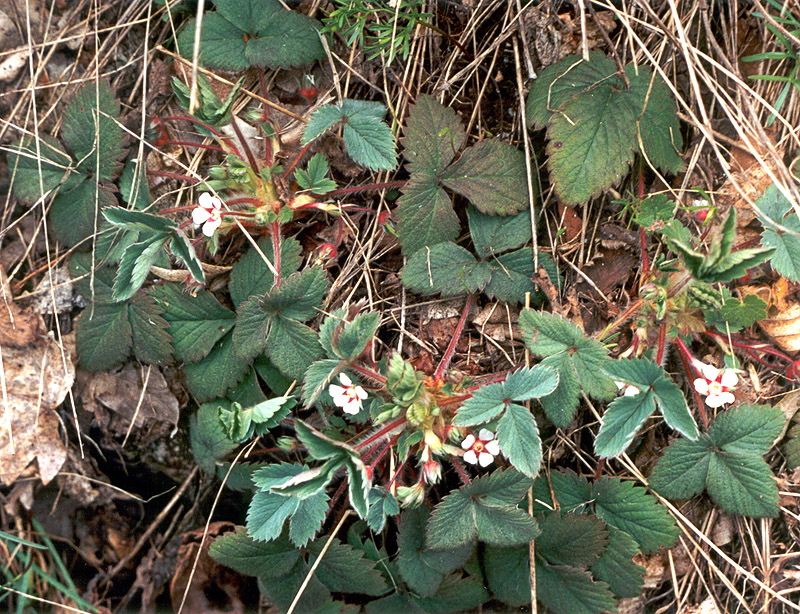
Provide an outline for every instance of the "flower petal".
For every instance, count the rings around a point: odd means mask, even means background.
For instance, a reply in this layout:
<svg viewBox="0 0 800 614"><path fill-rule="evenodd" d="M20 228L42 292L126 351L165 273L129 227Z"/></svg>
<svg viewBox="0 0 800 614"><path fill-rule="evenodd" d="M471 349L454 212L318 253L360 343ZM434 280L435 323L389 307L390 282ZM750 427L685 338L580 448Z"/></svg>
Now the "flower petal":
<svg viewBox="0 0 800 614"><path fill-rule="evenodd" d="M339 378L340 382L346 387L351 387L352 385L352 381L347 374L343 373L342 372L339 376Z"/></svg>
<svg viewBox="0 0 800 614"><path fill-rule="evenodd" d="M468 434L461 444L461 447L466 450L470 449L474 443L476 439L474 435L472 434Z"/></svg>
<svg viewBox="0 0 800 614"><path fill-rule="evenodd" d="M365 400L368 396L368 395L365 390L361 387L357 385L354 389L354 393L357 398L361 400Z"/></svg>
<svg viewBox="0 0 800 614"><path fill-rule="evenodd" d="M361 404L357 401L352 401L345 404L342 408L344 412L348 414L355 415L359 413L361 409Z"/></svg>
<svg viewBox="0 0 800 614"><path fill-rule="evenodd" d="M706 364L702 364L701 368L701 372L704 378L710 381L716 380L719 375L719 370L712 365Z"/></svg>
<svg viewBox="0 0 800 614"><path fill-rule="evenodd" d="M494 433L493 433L489 430L484 428L479 431L479 435L478 436L482 441L487 442L493 439L494 439Z"/></svg>
<svg viewBox="0 0 800 614"><path fill-rule="evenodd" d="M721 395L708 395L705 400L706 405L712 408L717 408L723 405L724 401Z"/></svg>
<svg viewBox="0 0 800 614"><path fill-rule="evenodd" d="M485 444L485 450L492 455L496 456L500 453L499 442L495 439L492 440Z"/></svg>
<svg viewBox="0 0 800 614"><path fill-rule="evenodd" d="M494 456L486 452L481 452L478 458L478 462L481 467L486 467L491 464L494 460Z"/></svg>
<svg viewBox="0 0 800 614"><path fill-rule="evenodd" d="M212 218L204 224L202 230L204 235L210 237L214 235L214 234L221 224L221 218L214 219L212 215Z"/></svg>
<svg viewBox="0 0 800 614"><path fill-rule="evenodd" d="M477 456L473 450L469 450L467 451L466 451L463 457L464 461L470 464L477 464L478 460Z"/></svg>
<svg viewBox="0 0 800 614"><path fill-rule="evenodd" d="M717 396L721 399L723 404L731 404L735 402L735 397L730 391L726 391Z"/></svg>
<svg viewBox="0 0 800 614"><path fill-rule="evenodd" d="M694 387L695 391L702 395L707 395L709 390L709 383L705 378L699 378L694 380Z"/></svg>
<svg viewBox="0 0 800 614"><path fill-rule="evenodd" d="M334 384L330 384L329 387L329 393L333 396L339 396L344 394L345 390L344 388L338 385Z"/></svg>
<svg viewBox="0 0 800 614"><path fill-rule="evenodd" d="M720 382L724 387L728 388L732 388L736 386L738 382L738 378L734 370L730 369L725 369L722 374Z"/></svg>
<svg viewBox="0 0 800 614"><path fill-rule="evenodd" d="M205 223L213 216L208 210L198 207L192 210L192 217L193 223L199 225Z"/></svg>

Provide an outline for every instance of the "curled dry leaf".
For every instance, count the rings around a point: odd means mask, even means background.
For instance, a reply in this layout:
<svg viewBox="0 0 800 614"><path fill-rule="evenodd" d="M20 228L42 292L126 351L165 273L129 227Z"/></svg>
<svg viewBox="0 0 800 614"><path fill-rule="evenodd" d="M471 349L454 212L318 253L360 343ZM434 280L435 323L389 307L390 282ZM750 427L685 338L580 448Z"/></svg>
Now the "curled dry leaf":
<svg viewBox="0 0 800 614"><path fill-rule="evenodd" d="M767 318L758 323L767 336L778 346L784 351L789 352L795 352L800 350L800 303L794 302L787 304L782 310L771 309Z"/></svg>

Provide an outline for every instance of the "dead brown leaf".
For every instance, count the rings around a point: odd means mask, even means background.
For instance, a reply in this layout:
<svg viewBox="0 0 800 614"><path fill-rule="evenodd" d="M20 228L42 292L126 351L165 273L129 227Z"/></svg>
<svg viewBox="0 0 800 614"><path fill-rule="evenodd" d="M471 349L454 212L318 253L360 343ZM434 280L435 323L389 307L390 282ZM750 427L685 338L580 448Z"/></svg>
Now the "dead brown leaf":
<svg viewBox="0 0 800 614"><path fill-rule="evenodd" d="M800 351L800 303L795 301L786 305L786 308L780 311L775 307L769 310L767 318L758 322L759 325L767 336L778 346L783 350L787 352L795 352Z"/></svg>

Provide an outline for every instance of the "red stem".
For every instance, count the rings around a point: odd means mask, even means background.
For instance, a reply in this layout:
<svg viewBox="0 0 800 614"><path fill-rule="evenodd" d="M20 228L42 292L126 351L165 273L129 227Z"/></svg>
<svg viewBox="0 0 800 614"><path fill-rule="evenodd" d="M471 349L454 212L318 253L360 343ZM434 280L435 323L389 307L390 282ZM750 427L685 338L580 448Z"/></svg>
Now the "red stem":
<svg viewBox="0 0 800 614"><path fill-rule="evenodd" d="M294 170L299 163L303 156L307 153L313 142L313 141L305 145L295 157L286 169L281 175L281 179L285 181L289 177L290 173Z"/></svg>
<svg viewBox="0 0 800 614"><path fill-rule="evenodd" d="M184 181L198 183L202 181L200 180L183 174L164 171L147 170L147 175L163 177L176 179Z"/></svg>
<svg viewBox="0 0 800 614"><path fill-rule="evenodd" d="M226 201L226 204L228 205L245 204L243 203L251 204L256 207L260 207L264 205L258 198L243 197L232 199Z"/></svg>
<svg viewBox="0 0 800 614"><path fill-rule="evenodd" d="M386 486L387 490L391 488L392 485L396 480L399 476L401 472L405 467L407 461L405 459L399 466L395 472L391 479Z"/></svg>
<svg viewBox="0 0 800 614"><path fill-rule="evenodd" d="M465 326L467 317L471 308L474 298L474 294L469 294L458 323L450 342L441 360L434 373L434 381L439 382L443 381L443 376L444 372L448 367L451 360L455 352L457 343L462 333Z"/></svg>
<svg viewBox="0 0 800 614"><path fill-rule="evenodd" d="M276 288L280 285L281 275L281 254L280 227L279 223L276 221L271 224L272 231L273 261L276 273L275 278L274 285Z"/></svg>
<svg viewBox="0 0 800 614"><path fill-rule="evenodd" d="M189 147L194 147L199 148L226 153L225 150L218 146L200 143L184 141L167 141L164 145L184 146Z"/></svg>
<svg viewBox="0 0 800 614"><path fill-rule="evenodd" d="M375 433L363 441L355 445L354 449L358 450L362 449L385 435L406 422L406 417L402 416L379 430Z"/></svg>
<svg viewBox="0 0 800 614"><path fill-rule="evenodd" d="M386 384L386 378L375 371L362 366L356 363L351 362L348 366L354 370L377 382L381 384Z"/></svg>
<svg viewBox="0 0 800 614"><path fill-rule="evenodd" d="M678 334L676 337L676 343L679 349L679 353L685 370L692 380L692 375L698 375L692 363L694 357ZM698 392L691 385L690 387L705 430L708 430L709 420L702 400Z"/></svg>
<svg viewBox="0 0 800 614"><path fill-rule="evenodd" d="M193 209L197 206L193 205L185 205L183 206L163 209L158 212L159 215L174 213L188 210Z"/></svg>
<svg viewBox="0 0 800 614"><path fill-rule="evenodd" d="M391 188L398 188L403 186L408 182L404 181L392 181L388 182L371 184L363 186L357 186L346 188L337 189L326 193L324 196L333 197L372 190L377 190Z"/></svg>
<svg viewBox="0 0 800 614"><path fill-rule="evenodd" d="M235 117L231 114L231 124L238 138L253 172L257 173L259 168L253 153L239 128Z"/></svg>
<svg viewBox="0 0 800 614"><path fill-rule="evenodd" d="M600 477L602 473L605 463L606 458L601 458L598 463L594 478L595 481L599 480Z"/></svg>
<svg viewBox="0 0 800 614"><path fill-rule="evenodd" d="M666 346L666 335L667 325L666 321L662 321L659 330L658 346L656 358L656 364L661 365L663 360Z"/></svg>
<svg viewBox="0 0 800 614"><path fill-rule="evenodd" d="M396 443L400 436L400 433L391 438L387 443L381 450L378 455L373 462L369 465L368 469L371 473L377 464L385 455L388 450Z"/></svg>
<svg viewBox="0 0 800 614"><path fill-rule="evenodd" d="M451 463L455 466L463 483L465 484L469 484L471 480L465 471L459 459L454 456L450 456Z"/></svg>
<svg viewBox="0 0 800 614"><path fill-rule="evenodd" d="M188 116L171 116L164 118L160 121L187 121L202 126L228 145L237 157L242 158L241 154L229 138L225 136L209 125L195 118Z"/></svg>
<svg viewBox="0 0 800 614"><path fill-rule="evenodd" d="M713 331L704 331L707 335L721 338L727 341L735 347L746 349L753 351L758 351L778 357L790 363L794 362L790 357L783 353L768 346L762 347L757 347L756 345L747 343L744 339L737 335L731 335L730 341L727 335Z"/></svg>

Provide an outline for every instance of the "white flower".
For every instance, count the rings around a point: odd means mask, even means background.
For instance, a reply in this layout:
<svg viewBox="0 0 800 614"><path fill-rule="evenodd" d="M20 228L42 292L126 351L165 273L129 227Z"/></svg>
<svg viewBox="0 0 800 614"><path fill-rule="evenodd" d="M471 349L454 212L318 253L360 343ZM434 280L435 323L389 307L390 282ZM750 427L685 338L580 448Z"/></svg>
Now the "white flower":
<svg viewBox="0 0 800 614"><path fill-rule="evenodd" d="M712 408L716 408L735 401L735 397L730 391L738 382L738 378L734 371L730 369L724 369L720 370L713 366L698 361L696 367L700 370L702 377L698 378L694 380L694 389L700 394L706 396L705 403Z"/></svg>
<svg viewBox="0 0 800 614"><path fill-rule="evenodd" d="M205 192L200 195L198 206L192 212L192 220L195 225L203 225L202 230L203 234L209 237L213 236L222 221L222 217L221 212L222 204L219 198L214 197L209 193Z"/></svg>
<svg viewBox="0 0 800 614"><path fill-rule="evenodd" d="M639 394L640 390L636 387L632 385L625 384L620 381L615 381L618 390L622 392L623 396L634 396Z"/></svg>
<svg viewBox="0 0 800 614"><path fill-rule="evenodd" d="M339 379L343 386L332 384L329 387L329 392L333 398L335 405L342 408L345 413L353 415L358 414L362 407L362 401L366 399L368 395L361 386L354 386L351 380L345 373L341 373Z"/></svg>
<svg viewBox="0 0 800 614"><path fill-rule="evenodd" d="M486 467L494 461L494 457L500 453L499 442L495 439L495 435L487 429L481 429L477 438L471 433L462 441L461 446L465 451L463 457L465 461L471 464L478 464L482 467Z"/></svg>

